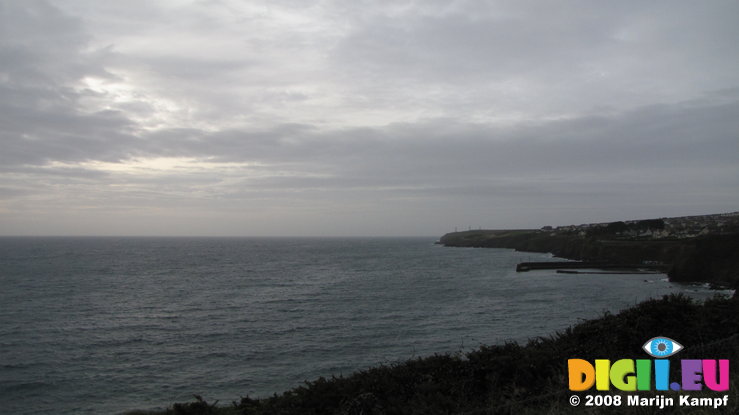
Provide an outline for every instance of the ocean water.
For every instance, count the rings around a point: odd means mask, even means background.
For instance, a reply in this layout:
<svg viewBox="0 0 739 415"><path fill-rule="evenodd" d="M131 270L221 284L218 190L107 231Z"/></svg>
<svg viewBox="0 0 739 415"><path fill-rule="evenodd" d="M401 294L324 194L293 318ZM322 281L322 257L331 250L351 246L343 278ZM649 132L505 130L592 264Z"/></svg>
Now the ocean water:
<svg viewBox="0 0 739 415"><path fill-rule="evenodd" d="M444 248L428 238L256 239L220 238L0 238L0 394L4 414L97 414L166 407L174 402L190 401L194 393L226 404L243 396L262 397L287 390L320 376L343 375L372 366L437 353L468 351L476 346L548 335L583 320L628 307L647 298L677 292L705 298L714 294L705 288L669 283L663 275L575 275L541 271L517 274L514 266L521 261L556 260L549 255L498 249Z"/></svg>

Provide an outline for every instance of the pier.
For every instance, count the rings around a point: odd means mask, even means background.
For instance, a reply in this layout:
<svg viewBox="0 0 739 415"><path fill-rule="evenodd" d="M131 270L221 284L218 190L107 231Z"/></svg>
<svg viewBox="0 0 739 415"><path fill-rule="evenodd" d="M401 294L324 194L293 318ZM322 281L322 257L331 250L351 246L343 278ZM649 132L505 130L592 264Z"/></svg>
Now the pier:
<svg viewBox="0 0 739 415"><path fill-rule="evenodd" d="M670 266L665 264L628 264L601 262L586 262L568 261L566 262L523 262L518 264L516 268L516 272L525 272L535 270L564 270L587 269L607 270L611 273L666 273Z"/></svg>

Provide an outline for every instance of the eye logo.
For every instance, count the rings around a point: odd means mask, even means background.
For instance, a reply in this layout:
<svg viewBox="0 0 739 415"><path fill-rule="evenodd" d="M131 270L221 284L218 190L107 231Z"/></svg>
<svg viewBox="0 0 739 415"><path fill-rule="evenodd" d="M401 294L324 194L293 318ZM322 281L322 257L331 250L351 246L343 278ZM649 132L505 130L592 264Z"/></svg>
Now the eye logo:
<svg viewBox="0 0 739 415"><path fill-rule="evenodd" d="M646 342L642 347L646 353L656 358L663 358L671 356L683 349L682 345L675 341L666 337L654 337Z"/></svg>

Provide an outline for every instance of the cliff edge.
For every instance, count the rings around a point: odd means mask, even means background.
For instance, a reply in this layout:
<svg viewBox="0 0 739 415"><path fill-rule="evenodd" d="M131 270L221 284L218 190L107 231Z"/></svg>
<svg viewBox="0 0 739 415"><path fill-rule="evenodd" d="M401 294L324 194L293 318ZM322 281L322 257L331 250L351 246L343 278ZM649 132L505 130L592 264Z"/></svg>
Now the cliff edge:
<svg viewBox="0 0 739 415"><path fill-rule="evenodd" d="M694 217L654 219L639 221L605 223L553 228L547 227L537 230L476 230L448 233L439 240L442 245L453 247L473 247L506 248L534 252L548 252L560 257L576 260L631 264L637 263L652 264L657 263L667 265L669 278L674 281L687 282L705 282L739 289L739 213Z"/></svg>

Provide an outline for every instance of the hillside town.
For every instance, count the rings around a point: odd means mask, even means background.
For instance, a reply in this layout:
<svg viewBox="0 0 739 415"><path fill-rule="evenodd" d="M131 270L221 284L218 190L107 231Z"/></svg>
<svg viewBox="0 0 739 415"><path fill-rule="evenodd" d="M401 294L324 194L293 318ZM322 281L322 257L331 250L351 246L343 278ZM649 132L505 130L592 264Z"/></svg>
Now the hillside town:
<svg viewBox="0 0 739 415"><path fill-rule="evenodd" d="M635 220L604 223L598 223L552 227L547 225L540 230L545 232L577 234L581 236L608 236L618 239L683 239L696 237L704 235L711 235L739 233L739 211L728 213L641 220Z"/></svg>

